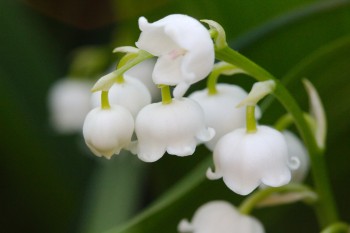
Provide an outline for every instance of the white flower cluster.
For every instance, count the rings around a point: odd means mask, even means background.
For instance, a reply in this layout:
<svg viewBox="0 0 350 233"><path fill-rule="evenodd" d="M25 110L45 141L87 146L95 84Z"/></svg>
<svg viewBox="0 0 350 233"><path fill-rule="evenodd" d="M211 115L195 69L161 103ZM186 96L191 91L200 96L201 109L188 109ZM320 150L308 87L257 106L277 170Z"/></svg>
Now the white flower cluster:
<svg viewBox="0 0 350 233"><path fill-rule="evenodd" d="M100 98L100 91L93 94L93 105L95 109L90 112L86 118L83 132L85 140L89 147L96 155L110 158L112 153L118 153L121 148L128 149L137 154L140 159L146 162L155 162L166 153L179 156L193 155L197 144L211 140L215 134L214 129L207 127L203 110L197 102L181 96L186 92L190 85L203 79L210 73L214 64L214 47L209 32L197 19L184 15L171 15L153 23L149 23L142 16L139 21L139 26L142 32L136 45L140 48L159 58L151 63L147 60L140 64L142 68L137 71L133 68L123 75L123 81L114 83L109 90L108 97L111 107L103 108ZM154 93L154 85L165 85L175 86L173 94L176 98L171 99L169 103L159 102L159 94L151 94L150 90ZM128 123L130 117L122 113L125 109L130 112L134 120L134 124L124 124L122 120L116 120L111 116L108 120L104 115L117 115L118 110ZM146 74L150 74L148 80L152 79L153 85L148 85L148 89L139 79ZM107 139L114 140L114 147L104 141ZM129 132L135 132L136 141L132 142L132 136ZM106 135L101 135L103 131Z"/></svg>
<svg viewBox="0 0 350 233"><path fill-rule="evenodd" d="M252 92L248 93L240 87L230 84L216 84L217 93L209 93L207 89L191 93L188 97L183 97L190 85L204 79L213 69L215 56L213 42L207 29L197 20L186 15L174 14L150 24L143 16L139 20L141 34L136 44L139 49L146 51L158 58L144 61L123 74L123 78L112 85L108 92L100 91L93 94L92 101L93 108L86 116L83 128L83 134L87 145L95 155L108 158L124 149L130 150L145 162L153 162L158 160L166 153L178 156L187 156L193 154L197 145L203 143L213 152L215 171L209 168L206 175L210 179L223 178L224 183L233 191L241 195L247 195L260 186L278 187L287 184L292 180L298 182L304 178L308 167L307 153L301 142L289 132L282 133L269 126L256 126L255 120L260 118L261 113L256 104L259 100L273 90L274 84L270 82L254 85ZM264 232L262 225L251 217L241 215L234 207L219 201L206 204L197 211L191 223L184 221L178 226L181 232L207 233L244 232ZM75 127L70 124L64 125L70 112L79 111L86 114L88 108L74 104L67 99L72 99L70 91L66 91L66 98L62 95L60 90L55 90L50 99L54 112L61 112L60 117L53 118L62 129ZM75 123L81 127L81 116L75 113ZM74 91L73 100L78 100L80 91ZM174 86L173 93L174 98L171 97L169 86ZM156 85L162 88L162 99L160 103L160 92ZM247 106L247 110L243 107L237 108L238 105ZM248 114L248 109L254 110ZM218 226L217 222L223 223Z"/></svg>

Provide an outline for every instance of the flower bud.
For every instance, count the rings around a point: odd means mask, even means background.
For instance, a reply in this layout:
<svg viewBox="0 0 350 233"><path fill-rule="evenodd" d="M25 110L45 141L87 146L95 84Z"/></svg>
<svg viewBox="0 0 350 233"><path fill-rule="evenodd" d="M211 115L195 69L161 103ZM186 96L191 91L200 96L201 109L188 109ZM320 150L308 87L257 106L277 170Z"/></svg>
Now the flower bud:
<svg viewBox="0 0 350 233"><path fill-rule="evenodd" d="M111 105L110 109L103 109L98 107L90 111L86 117L83 128L83 134L86 144L95 155L100 157L103 156L110 159L113 154L118 154L122 148L126 148L130 144L132 135L134 130L134 120L130 112L124 107L115 105Z"/></svg>
<svg viewBox="0 0 350 233"><path fill-rule="evenodd" d="M58 81L53 85L49 91L48 98L48 105L50 113L50 120L52 125L57 132L67 134L81 132L86 114L91 110L90 102L91 94L90 89L93 84L88 81L84 80L72 79L65 78Z"/></svg>
<svg viewBox="0 0 350 233"><path fill-rule="evenodd" d="M179 232L204 233L231 233L235 232L242 233L265 233L264 229L261 223L256 219L250 216L243 215L238 212L236 208L227 202L218 200L209 202L201 206L195 213L192 219L191 223L184 219L179 223L178 228Z"/></svg>

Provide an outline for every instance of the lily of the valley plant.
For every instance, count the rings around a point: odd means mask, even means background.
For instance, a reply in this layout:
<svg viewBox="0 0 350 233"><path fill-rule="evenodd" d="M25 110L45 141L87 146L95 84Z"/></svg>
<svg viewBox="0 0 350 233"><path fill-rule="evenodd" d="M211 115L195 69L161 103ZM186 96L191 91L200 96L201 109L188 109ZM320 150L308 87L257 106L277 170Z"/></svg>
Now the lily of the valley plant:
<svg viewBox="0 0 350 233"><path fill-rule="evenodd" d="M220 179L234 193L246 196L243 202L237 208L229 201L207 200L206 204L193 211L193 217L179 215L178 232L209 233L257 233L264 232L263 223L250 215L255 206L276 205L304 200L311 206L315 206L316 215L319 219L320 229L326 232L348 232L348 225L341 222L338 216L327 176L323 165L324 140L326 136L326 123L321 101L315 89L310 82L305 81L306 89L311 100L310 113L302 111L292 96L278 80L262 68L229 47L226 42L224 29L217 23L211 20L199 21L187 15L173 14L152 23L142 16L139 20L140 36L135 47L126 46L117 48L114 52L125 52L124 57L120 61L116 69L99 79L92 89L94 93L92 100L94 108L87 115L84 123L83 132L85 142L95 155L110 158L124 149L130 151L146 162L155 162L165 156L194 156L198 145L204 143L209 150L213 152L213 164L204 175L211 180ZM286 108L286 113L275 126L258 124L258 120L269 111L262 113L257 103L269 95L273 95ZM232 76L240 72L257 80L249 93L238 85L217 83L220 75ZM207 89L188 93L191 85L202 81L207 77ZM314 187L308 187L302 183L309 169L310 164L313 170ZM292 124L296 125L297 132L291 132L288 128ZM52 98L55 103L58 94L57 90ZM184 216L192 221L184 220L180 221Z"/></svg>

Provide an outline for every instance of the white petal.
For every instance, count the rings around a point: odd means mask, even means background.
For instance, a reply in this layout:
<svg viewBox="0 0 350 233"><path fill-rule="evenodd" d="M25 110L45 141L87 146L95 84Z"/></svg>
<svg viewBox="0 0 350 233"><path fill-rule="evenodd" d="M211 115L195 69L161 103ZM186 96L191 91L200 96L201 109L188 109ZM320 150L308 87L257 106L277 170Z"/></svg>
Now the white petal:
<svg viewBox="0 0 350 233"><path fill-rule="evenodd" d="M212 140L215 135L215 130L212 128L205 128L201 130L196 136L199 142L207 142L211 140Z"/></svg>
<svg viewBox="0 0 350 233"><path fill-rule="evenodd" d="M205 115L206 123L208 126L214 128L215 132L215 137L211 140L204 144L212 151L217 142L222 136L235 129L245 127L245 108L236 108L235 106L243 99L248 95L241 87L235 85L225 84L217 84L218 93L214 95L208 95L208 89L206 89L194 92L188 97L194 100L199 103L203 110Z"/></svg>
<svg viewBox="0 0 350 233"><path fill-rule="evenodd" d="M178 14L173 14L153 23L148 23L146 19L142 17L139 20L139 25L142 32L136 45L140 48L154 55L159 57L153 73L153 79L156 84L176 85L184 82L190 85L203 79L209 74L213 67L215 56L213 43L207 30L199 21L189 16Z"/></svg>
<svg viewBox="0 0 350 233"><path fill-rule="evenodd" d="M145 162L154 162L158 160L163 156L166 151L165 147L164 145L150 142L147 143L147 140L146 142L142 142L142 144L139 143L138 145L137 152L139 159Z"/></svg>
<svg viewBox="0 0 350 233"><path fill-rule="evenodd" d="M182 225L184 232L203 233L230 233L234 232L245 233L263 233L264 231L263 227L260 222L253 218L253 217L241 215L236 209L236 208L229 203L225 201L221 201L217 200L206 203L196 210L191 223L185 222L184 221L180 222L179 226Z"/></svg>
<svg viewBox="0 0 350 233"><path fill-rule="evenodd" d="M83 135L86 143L92 151L92 152L98 156L104 156L109 159L114 153L119 153L121 149L127 147L131 140L132 135L134 130L134 121L132 116L128 110L121 106L114 106L112 105L110 109L104 110L106 109L96 108L90 111L86 117L83 128Z"/></svg>
<svg viewBox="0 0 350 233"><path fill-rule="evenodd" d="M179 84L174 88L173 93L174 98L182 98L185 94L188 89L189 89L190 85L188 83L184 82L179 82L181 83L177 83Z"/></svg>
<svg viewBox="0 0 350 233"><path fill-rule="evenodd" d="M242 195L247 195L260 185L262 182L267 185L276 187L284 185L290 181L291 175L288 165L288 155L286 143L282 134L272 128L264 126L258 126L257 133L246 133L245 128L237 129L232 132L225 135L219 140L214 150L214 159L215 167L219 168L223 176L223 180L228 187L235 192Z"/></svg>
<svg viewBox="0 0 350 233"><path fill-rule="evenodd" d="M168 151L168 153L180 156L186 156L192 154L198 142L197 135L207 129L205 125L204 115L202 110L198 104L191 100L184 98L180 99L173 99L171 104L156 103L148 105L141 110L137 116L135 129L139 144L138 153L142 158L151 156L150 153L155 149L157 153L156 159L160 158L159 154L164 149Z"/></svg>
<svg viewBox="0 0 350 233"><path fill-rule="evenodd" d="M159 89L155 84L152 79L152 75L157 58L152 58L144 61L133 67L124 73L124 78L126 79L130 78L134 78L140 81L146 86L150 93L152 98L152 102L157 102L161 100L161 93Z"/></svg>
<svg viewBox="0 0 350 233"><path fill-rule="evenodd" d="M222 174L218 173L219 172L215 172L210 168L208 168L206 172L206 177L211 180L214 180L222 178Z"/></svg>
<svg viewBox="0 0 350 233"><path fill-rule="evenodd" d="M194 229L192 225L193 224L189 224L191 223L187 221L189 220L183 219L183 221L182 219L178 225L178 231L181 232L190 232L194 231Z"/></svg>

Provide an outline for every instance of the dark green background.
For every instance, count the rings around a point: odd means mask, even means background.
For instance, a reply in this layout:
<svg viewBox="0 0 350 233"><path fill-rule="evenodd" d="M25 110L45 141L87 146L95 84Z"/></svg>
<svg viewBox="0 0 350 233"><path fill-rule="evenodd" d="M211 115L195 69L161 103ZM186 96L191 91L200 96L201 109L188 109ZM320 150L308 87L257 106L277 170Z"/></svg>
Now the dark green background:
<svg viewBox="0 0 350 233"><path fill-rule="evenodd" d="M117 156L109 162L93 157L86 148L80 135L60 135L54 132L48 123L47 94L50 85L56 80L67 75L72 59L72 51L82 46L95 46L107 48L106 58L116 60L117 56L111 56L110 48L123 45L134 45L139 33L137 18L142 15L147 17L151 22L171 13L184 13L200 19L212 19L223 25L231 45L279 78L286 77L288 87L303 107L307 111L307 98L300 82L301 78L308 77L319 90L325 105L329 122L328 147L326 155L332 183L342 219L350 222L349 156L350 152L350 1L274 0L164 0L150 1L140 0L88 1L0 0L0 129L1 138L0 155L0 220L1 232L103 232L124 222L154 200L185 175L202 160L209 155L205 148L199 146L197 155L187 158L175 158L167 155L155 164L145 164L128 154ZM207 201L220 198L227 198L238 204L242 198L229 192L222 182L202 181L192 191L153 217L126 232L176 232L176 223L183 217L190 218L197 207ZM257 210L252 213L263 222L267 232L293 232L306 233L319 231L311 207L299 204ZM265 111L262 123L273 123L283 111L278 104L274 103ZM241 76L235 78L222 78L221 81L239 83L249 89L253 79ZM193 89L203 87L205 82L195 85ZM307 183L313 183L309 176Z"/></svg>

